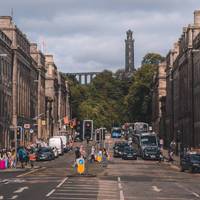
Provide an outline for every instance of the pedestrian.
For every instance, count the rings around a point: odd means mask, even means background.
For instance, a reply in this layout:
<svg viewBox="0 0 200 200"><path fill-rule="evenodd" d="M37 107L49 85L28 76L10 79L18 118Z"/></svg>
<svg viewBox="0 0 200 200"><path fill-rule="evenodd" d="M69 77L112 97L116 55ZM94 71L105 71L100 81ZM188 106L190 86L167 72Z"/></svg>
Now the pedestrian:
<svg viewBox="0 0 200 200"><path fill-rule="evenodd" d="M173 162L174 160L173 156L174 156L175 151L176 147L176 144L175 139L173 139L170 144L169 153L168 151L169 155L169 160L168 158L169 162Z"/></svg>
<svg viewBox="0 0 200 200"><path fill-rule="evenodd" d="M24 164L27 160L27 153L23 146L21 147L19 147L18 152L18 158L21 164L21 168L24 168Z"/></svg>
<svg viewBox="0 0 200 200"><path fill-rule="evenodd" d="M105 167L107 164L107 159L108 155L106 149L107 148L103 148L102 156L103 160L103 166Z"/></svg>
<svg viewBox="0 0 200 200"><path fill-rule="evenodd" d="M79 147L76 147L75 150L75 160L81 157L81 155Z"/></svg>
<svg viewBox="0 0 200 200"><path fill-rule="evenodd" d="M93 145L91 149L91 154L90 161L91 163L95 161L95 147Z"/></svg>
<svg viewBox="0 0 200 200"><path fill-rule="evenodd" d="M31 167L32 169L34 166L34 164L36 160L36 155L33 149L31 151L30 149L29 158L29 159Z"/></svg>

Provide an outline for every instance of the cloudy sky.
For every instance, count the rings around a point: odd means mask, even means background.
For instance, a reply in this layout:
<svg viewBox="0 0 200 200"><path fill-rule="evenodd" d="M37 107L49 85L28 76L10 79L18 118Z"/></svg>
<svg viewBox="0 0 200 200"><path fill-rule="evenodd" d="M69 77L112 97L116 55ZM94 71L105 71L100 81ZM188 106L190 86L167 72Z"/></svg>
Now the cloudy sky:
<svg viewBox="0 0 200 200"><path fill-rule="evenodd" d="M156 52L165 55L182 33L182 27L194 22L193 21L193 11L200 8L200 0L0 0L0 15L10 15L12 7L14 11L14 20L17 25L27 36L31 42L37 42L45 53L50 53L54 55L56 64L61 71L70 72L103 71L103 69L116 70L120 68L124 68L124 44L125 34L128 29L133 30L135 41L135 63L136 67L140 66L140 63L144 55L149 52Z"/></svg>

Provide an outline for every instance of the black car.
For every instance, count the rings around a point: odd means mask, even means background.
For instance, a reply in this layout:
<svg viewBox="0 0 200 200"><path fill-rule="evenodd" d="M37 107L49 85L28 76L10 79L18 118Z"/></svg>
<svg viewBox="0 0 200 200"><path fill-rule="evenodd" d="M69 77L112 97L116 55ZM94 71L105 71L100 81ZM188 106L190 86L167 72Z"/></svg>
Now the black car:
<svg viewBox="0 0 200 200"><path fill-rule="evenodd" d="M55 157L52 149L48 147L43 147L39 148L37 152L37 156L35 157L37 157L37 161L47 161L55 159Z"/></svg>
<svg viewBox="0 0 200 200"><path fill-rule="evenodd" d="M185 155L181 158L180 164L181 170L182 172L186 170L188 170L192 173L196 171L200 171L200 153L189 153Z"/></svg>
<svg viewBox="0 0 200 200"><path fill-rule="evenodd" d="M126 146L124 149L122 156L122 159L132 159L136 160L137 158L137 151L131 147L130 146Z"/></svg>
<svg viewBox="0 0 200 200"><path fill-rule="evenodd" d="M128 144L124 142L120 142L122 143L116 143L114 147L113 146L114 152L113 156L116 157L122 157L123 151L124 153L124 149L127 145L128 147Z"/></svg>
<svg viewBox="0 0 200 200"><path fill-rule="evenodd" d="M161 152L160 154L160 150L158 146L147 146L143 149L142 154L142 158L145 160L160 160L161 157L160 156Z"/></svg>

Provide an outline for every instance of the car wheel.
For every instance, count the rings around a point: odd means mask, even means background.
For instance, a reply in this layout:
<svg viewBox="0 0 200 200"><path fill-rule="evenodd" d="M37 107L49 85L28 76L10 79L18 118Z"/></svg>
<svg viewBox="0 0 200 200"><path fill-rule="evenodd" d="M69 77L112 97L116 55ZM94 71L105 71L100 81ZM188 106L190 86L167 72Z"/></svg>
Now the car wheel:
<svg viewBox="0 0 200 200"><path fill-rule="evenodd" d="M192 167L190 167L189 170L190 173L193 173L194 172L194 168Z"/></svg>

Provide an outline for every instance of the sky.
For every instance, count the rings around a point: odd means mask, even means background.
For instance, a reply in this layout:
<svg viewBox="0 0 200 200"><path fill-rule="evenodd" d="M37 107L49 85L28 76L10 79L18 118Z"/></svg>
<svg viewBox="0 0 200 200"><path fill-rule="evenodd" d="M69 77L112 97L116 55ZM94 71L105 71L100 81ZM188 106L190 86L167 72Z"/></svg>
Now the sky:
<svg viewBox="0 0 200 200"><path fill-rule="evenodd" d="M105 69L114 71L124 68L125 64L125 45L126 31L130 28L133 32L133 36L135 40L135 67L139 67L142 59L146 53L155 52L165 56L173 45L181 35L183 27L193 23L193 11L200 9L200 0L0 0L0 15L10 15L13 8L13 18L15 23L27 36L30 42L34 42L38 43L40 49L46 54L50 54L54 55L55 62L59 70L63 72L99 72Z"/></svg>

